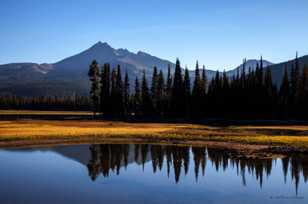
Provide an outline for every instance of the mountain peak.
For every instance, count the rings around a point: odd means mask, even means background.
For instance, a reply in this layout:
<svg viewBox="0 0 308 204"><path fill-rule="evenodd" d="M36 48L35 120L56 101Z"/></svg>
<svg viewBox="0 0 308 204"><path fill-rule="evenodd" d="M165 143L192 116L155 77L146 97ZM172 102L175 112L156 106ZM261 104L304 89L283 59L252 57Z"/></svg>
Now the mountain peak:
<svg viewBox="0 0 308 204"><path fill-rule="evenodd" d="M103 42L99 41L98 42L94 44L91 48L112 48L107 42Z"/></svg>

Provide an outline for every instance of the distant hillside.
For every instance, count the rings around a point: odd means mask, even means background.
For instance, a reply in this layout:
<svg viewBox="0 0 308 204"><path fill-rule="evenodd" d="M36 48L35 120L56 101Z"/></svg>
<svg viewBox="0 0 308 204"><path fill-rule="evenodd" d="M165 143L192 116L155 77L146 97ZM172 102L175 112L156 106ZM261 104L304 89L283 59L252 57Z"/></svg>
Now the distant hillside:
<svg viewBox="0 0 308 204"><path fill-rule="evenodd" d="M271 69L272 73L273 80L277 85L281 84L281 83L283 76L285 67L287 67L289 75L291 71L291 67L293 63L294 65L294 59L289 61L276 64L272 65L267 68ZM303 68L306 64L308 67L308 55L303 56L298 58L300 68L303 69Z"/></svg>
<svg viewBox="0 0 308 204"><path fill-rule="evenodd" d="M246 65L245 66L247 74L250 68L251 71L253 71L256 69L258 63L259 64L260 64L260 60L252 59L246 61ZM227 72L228 77L229 76L233 76L238 74L236 73L241 73L243 69L243 63L234 69ZM271 65L272 65L274 64L266 60L263 60L263 67L267 67Z"/></svg>

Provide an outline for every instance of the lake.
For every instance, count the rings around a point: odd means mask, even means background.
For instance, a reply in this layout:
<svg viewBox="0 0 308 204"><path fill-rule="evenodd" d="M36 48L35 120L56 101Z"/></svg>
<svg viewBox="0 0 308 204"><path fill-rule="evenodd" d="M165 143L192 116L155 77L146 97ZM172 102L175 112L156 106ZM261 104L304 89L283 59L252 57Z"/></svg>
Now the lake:
<svg viewBox="0 0 308 204"><path fill-rule="evenodd" d="M184 146L139 144L98 144L93 145L83 145L17 149L0 149L0 204L30 204L34 203L43 204L60 204L64 203L79 204L118 203L123 204L156 203L162 204L181 203L185 204L192 203L200 204L211 203L308 203L308 157L302 154L290 155L282 158L272 159L252 159L234 156L232 152L201 146L196 147Z"/></svg>

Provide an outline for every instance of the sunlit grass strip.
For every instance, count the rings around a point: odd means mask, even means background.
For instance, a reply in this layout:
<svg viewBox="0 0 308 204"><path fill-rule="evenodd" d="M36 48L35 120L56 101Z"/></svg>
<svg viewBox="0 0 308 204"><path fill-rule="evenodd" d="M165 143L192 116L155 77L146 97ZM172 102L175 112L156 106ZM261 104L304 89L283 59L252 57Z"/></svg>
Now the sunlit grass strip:
<svg viewBox="0 0 308 204"><path fill-rule="evenodd" d="M245 136L211 136L210 139L212 141L236 142L243 143L252 144L273 145L283 145L299 147L304 147L308 148L308 136Z"/></svg>
<svg viewBox="0 0 308 204"><path fill-rule="evenodd" d="M236 142L246 144L280 145L308 147L308 135L303 135L299 136L293 135L288 135L262 134L255 131L256 127L250 126L252 128L234 127L213 127L204 125L182 124L152 123L132 123L105 121L58 121L36 120L19 120L15 121L0 121L0 142L25 141L47 140L58 139L68 140L83 139L90 139L119 138L138 138L164 140L175 139L180 140L209 141ZM273 130L277 129L288 130L290 126L271 126L263 128L267 130ZM302 131L306 126L302 126L296 130Z"/></svg>
<svg viewBox="0 0 308 204"><path fill-rule="evenodd" d="M272 126L237 126L231 127L238 130L286 130L284 131L290 130L307 131L308 131L308 126L306 125L279 125L275 126L271 125Z"/></svg>

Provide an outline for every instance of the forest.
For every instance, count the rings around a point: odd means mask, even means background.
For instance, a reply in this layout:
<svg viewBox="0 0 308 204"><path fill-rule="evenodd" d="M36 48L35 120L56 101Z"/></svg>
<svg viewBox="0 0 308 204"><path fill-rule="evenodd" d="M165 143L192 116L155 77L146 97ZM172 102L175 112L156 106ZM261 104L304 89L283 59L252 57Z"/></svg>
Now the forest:
<svg viewBox="0 0 308 204"><path fill-rule="evenodd" d="M100 66L95 59L90 65L88 73L91 86L89 96L80 96L76 95L63 97L25 97L10 95L0 95L0 109L35 110L67 110L92 111L96 117L104 117L120 119L135 118L174 118L186 120L197 120L207 118L240 119L308 119L308 113L308 65L300 67L297 56L294 61L290 61L291 70L289 73L286 65L282 82L279 86L273 83L271 70L264 67L262 57L254 70L247 66L244 58L242 69L237 69L237 74L231 77L224 72L217 72L214 78L209 81L204 66L201 70L197 61L194 77L190 77L188 68L182 69L178 58L173 72L170 64L168 68L168 72L166 76L154 65L151 79L149 82L144 71L143 76L130 80L127 73L122 77L120 64L113 68L108 62Z"/></svg>
<svg viewBox="0 0 308 204"><path fill-rule="evenodd" d="M187 67L183 70L177 58L174 73L171 73L171 66L168 67L168 73L166 78L161 70L154 66L150 83L147 80L145 72L140 80L137 76L133 85L131 84L127 73L122 78L120 64L115 68L111 69L110 64L106 63L101 66L94 60L90 65L88 74L91 82L90 98L94 114L100 114L120 118L143 116L144 117L164 117L189 119L216 118L279 119L307 119L308 113L308 109L307 105L308 99L308 66L300 67L297 56L291 65L291 72L289 73L286 65L283 78L281 85L278 87L273 83L271 70L263 66L262 56L255 70L246 66L246 59L241 70L237 70L237 74L231 78L227 76L226 72L221 73L217 71L215 76L212 80L208 80L205 70L199 68L198 61L196 64L194 81L191 81Z"/></svg>
<svg viewBox="0 0 308 204"><path fill-rule="evenodd" d="M63 97L59 97L55 96L53 97L49 96L35 97L25 97L6 94L0 96L0 109L3 110L43 110L56 111L60 110L71 111L87 111L91 110L91 105L89 97L85 96L78 96L78 95Z"/></svg>

